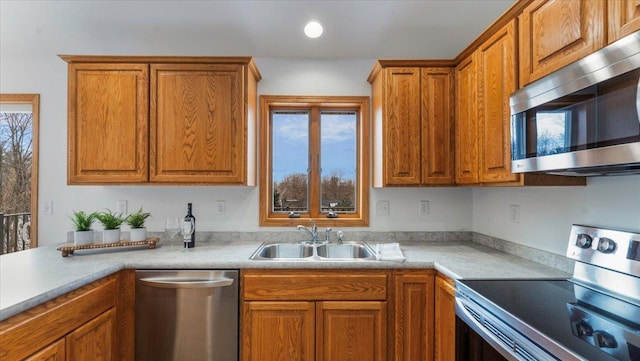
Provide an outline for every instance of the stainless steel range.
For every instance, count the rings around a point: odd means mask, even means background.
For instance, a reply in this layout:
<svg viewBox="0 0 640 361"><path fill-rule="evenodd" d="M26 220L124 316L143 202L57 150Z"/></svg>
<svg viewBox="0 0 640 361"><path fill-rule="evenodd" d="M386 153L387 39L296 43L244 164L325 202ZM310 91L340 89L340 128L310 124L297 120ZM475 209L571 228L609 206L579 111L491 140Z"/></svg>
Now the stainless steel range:
<svg viewBox="0 0 640 361"><path fill-rule="evenodd" d="M566 255L576 260L573 276L567 280L466 280L456 281L456 315L507 360L613 360L640 361L640 233L573 225Z"/></svg>

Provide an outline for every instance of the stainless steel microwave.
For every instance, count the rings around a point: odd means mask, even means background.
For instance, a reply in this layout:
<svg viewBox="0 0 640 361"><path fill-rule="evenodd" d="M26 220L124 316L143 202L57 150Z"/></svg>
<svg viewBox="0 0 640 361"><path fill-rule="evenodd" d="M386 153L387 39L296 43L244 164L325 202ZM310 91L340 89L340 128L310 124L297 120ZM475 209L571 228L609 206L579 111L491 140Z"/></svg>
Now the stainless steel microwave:
<svg viewBox="0 0 640 361"><path fill-rule="evenodd" d="M587 176L625 174L640 174L640 31L628 36L513 93L510 98L511 114L511 137L512 173L539 172L554 174Z"/></svg>

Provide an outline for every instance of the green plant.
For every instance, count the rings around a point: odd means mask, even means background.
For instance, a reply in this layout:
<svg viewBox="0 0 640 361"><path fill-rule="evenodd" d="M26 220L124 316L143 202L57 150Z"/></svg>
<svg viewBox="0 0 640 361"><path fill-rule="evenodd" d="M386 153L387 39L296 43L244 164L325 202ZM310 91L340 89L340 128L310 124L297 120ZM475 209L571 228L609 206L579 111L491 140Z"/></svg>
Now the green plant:
<svg viewBox="0 0 640 361"><path fill-rule="evenodd" d="M111 210L107 209L106 212L97 213L95 217L101 222L105 230L110 230L117 229L126 221L128 217L123 217L122 213L113 213Z"/></svg>
<svg viewBox="0 0 640 361"><path fill-rule="evenodd" d="M142 206L141 208L134 213L130 215L129 216L126 221L129 226L133 229L139 228L143 228L145 223L146 219L150 217L152 215L148 212L143 212Z"/></svg>
<svg viewBox="0 0 640 361"><path fill-rule="evenodd" d="M72 221L74 225L75 231L88 231L92 230L91 227L96 218L97 214L96 212L91 212L93 213L88 214L83 211L73 211L73 217L69 217Z"/></svg>

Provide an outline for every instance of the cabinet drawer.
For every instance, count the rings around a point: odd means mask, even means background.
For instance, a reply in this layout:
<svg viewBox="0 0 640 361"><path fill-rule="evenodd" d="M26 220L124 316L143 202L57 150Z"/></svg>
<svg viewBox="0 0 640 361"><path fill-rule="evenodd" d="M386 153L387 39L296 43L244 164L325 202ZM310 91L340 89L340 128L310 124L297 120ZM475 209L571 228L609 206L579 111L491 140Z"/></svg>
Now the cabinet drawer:
<svg viewBox="0 0 640 361"><path fill-rule="evenodd" d="M389 278L388 272L383 271L355 271L351 270L335 271L315 270L311 271L303 270L281 270L277 271L259 270L248 270L243 272L242 282L243 296L244 300L304 300L308 301L319 300L386 300Z"/></svg>

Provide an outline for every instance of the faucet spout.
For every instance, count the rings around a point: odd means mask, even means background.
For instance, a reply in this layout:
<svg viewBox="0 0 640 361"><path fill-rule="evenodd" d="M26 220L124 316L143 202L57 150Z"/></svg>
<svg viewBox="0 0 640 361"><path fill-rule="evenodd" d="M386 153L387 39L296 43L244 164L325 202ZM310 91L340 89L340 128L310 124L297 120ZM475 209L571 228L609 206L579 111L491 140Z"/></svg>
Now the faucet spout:
<svg viewBox="0 0 640 361"><path fill-rule="evenodd" d="M312 220L311 219L312 227L311 225L311 230L305 226L299 225L297 227L298 230L303 230L307 232L311 237L311 242L316 243L318 243L318 232L317 227L314 221Z"/></svg>

